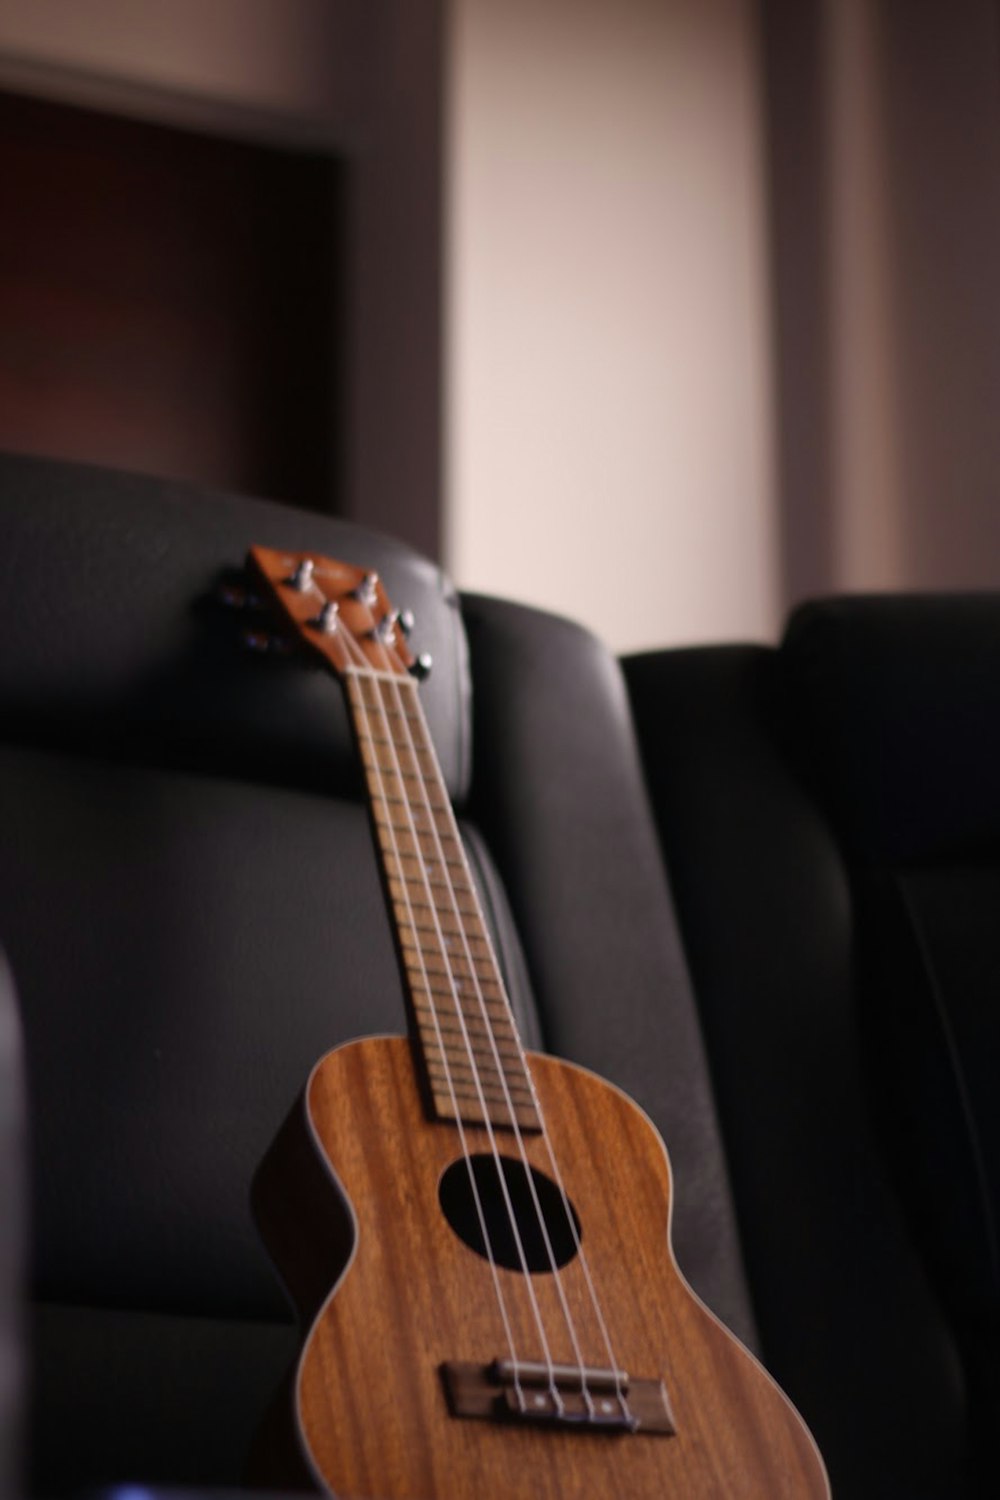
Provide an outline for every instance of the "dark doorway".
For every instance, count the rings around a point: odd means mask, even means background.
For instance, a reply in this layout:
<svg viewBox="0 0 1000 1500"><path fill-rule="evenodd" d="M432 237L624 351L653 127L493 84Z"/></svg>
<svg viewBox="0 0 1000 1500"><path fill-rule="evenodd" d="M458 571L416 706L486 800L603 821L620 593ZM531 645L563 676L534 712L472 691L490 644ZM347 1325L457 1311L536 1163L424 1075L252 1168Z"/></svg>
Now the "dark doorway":
<svg viewBox="0 0 1000 1500"><path fill-rule="evenodd" d="M342 455L338 351L342 343L341 250L344 168L331 154L287 151L21 97L0 95L0 447L147 471L255 493L325 511L339 510Z"/></svg>

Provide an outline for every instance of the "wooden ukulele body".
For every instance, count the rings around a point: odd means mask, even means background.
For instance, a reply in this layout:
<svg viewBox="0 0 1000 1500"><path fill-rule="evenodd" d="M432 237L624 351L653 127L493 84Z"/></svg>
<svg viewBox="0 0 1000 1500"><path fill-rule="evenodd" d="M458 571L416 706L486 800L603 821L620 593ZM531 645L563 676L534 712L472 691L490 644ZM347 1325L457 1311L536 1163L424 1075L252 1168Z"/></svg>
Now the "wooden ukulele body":
<svg viewBox="0 0 1000 1500"><path fill-rule="evenodd" d="M462 1154L457 1125L430 1119L418 1084L412 1044L403 1038L373 1038L345 1045L323 1057L254 1186L260 1228L309 1327L287 1413L312 1482L350 1500L758 1500L824 1500L830 1493L821 1458L803 1422L773 1380L691 1292L676 1266L669 1243L670 1171L662 1141L643 1112L616 1088L571 1065L533 1053L529 1062L547 1131L524 1137L530 1163L550 1176L550 1144L580 1224L582 1248L605 1318L616 1365L636 1378L663 1380L675 1431L670 1435L536 1424L510 1417L484 1420L451 1414L441 1368L455 1360L486 1365L510 1351L490 1265L451 1228L438 1197L442 1175ZM577 1364L553 1274L499 1268L498 1276L518 1357L537 1361L543 1357L530 1286L556 1363ZM579 1255L558 1272L586 1362L609 1363ZM490 1150L484 1126L465 1127L469 1152ZM512 1132L495 1132L501 1153L517 1155Z"/></svg>
<svg viewBox="0 0 1000 1500"><path fill-rule="evenodd" d="M260 1227L309 1330L297 1369L285 1427L287 1467L260 1448L260 1478L280 1487L300 1480L354 1500L828 1500L824 1467L807 1429L772 1379L702 1305L681 1277L669 1245L670 1175L664 1146L643 1112L612 1086L571 1065L524 1053L411 669L427 667L409 651L403 617L393 610L377 575L332 559L255 547L247 559L250 579L295 643L341 678L364 773L385 888L410 1005L413 1039L371 1039L349 1044L323 1057L258 1174L254 1196ZM510 1197L523 1189L524 1217Z"/></svg>

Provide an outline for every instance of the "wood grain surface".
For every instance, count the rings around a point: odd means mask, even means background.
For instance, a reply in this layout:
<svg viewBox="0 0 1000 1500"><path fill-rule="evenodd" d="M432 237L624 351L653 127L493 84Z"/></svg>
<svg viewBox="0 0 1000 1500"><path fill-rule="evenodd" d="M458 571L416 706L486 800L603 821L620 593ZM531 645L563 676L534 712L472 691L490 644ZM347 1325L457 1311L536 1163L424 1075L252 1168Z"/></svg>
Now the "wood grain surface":
<svg viewBox="0 0 1000 1500"><path fill-rule="evenodd" d="M353 1247L345 1267L328 1257L330 1292L306 1337L289 1414L315 1482L350 1500L672 1500L822 1500L830 1494L823 1463L803 1422L771 1378L689 1291L669 1248L670 1176L664 1145L646 1117L624 1094L582 1069L534 1054L529 1057L546 1131L525 1137L524 1148L532 1165L551 1177L550 1145L580 1221L583 1249L618 1366L637 1378L665 1381L676 1434L610 1433L458 1418L449 1413L440 1370L445 1361L488 1362L510 1351L489 1264L452 1231L439 1204L441 1174L462 1154L457 1125L427 1119L416 1080L412 1044L399 1037L348 1043L319 1061L293 1123L328 1161L322 1191L338 1197L338 1180L353 1212ZM529 1283L556 1363L578 1363L559 1293L561 1288L586 1363L607 1368L609 1355L579 1255L554 1276L497 1270L518 1358L537 1360L543 1355ZM316 1256L301 1252L282 1267L294 1294L298 1264L310 1268L298 1293L301 1307L315 1313ZM309 1219L308 1199L287 1182L283 1204L298 1203L297 1218ZM466 1128L469 1151L489 1150L486 1129ZM267 1231L267 1171L259 1181L259 1214ZM276 1255L296 1237L286 1233L270 1239ZM284 1166L304 1157L300 1146L289 1151L286 1131ZM500 1149L513 1156L517 1148L507 1135ZM317 1205L317 1224L332 1212ZM275 1203L271 1223L284 1213Z"/></svg>

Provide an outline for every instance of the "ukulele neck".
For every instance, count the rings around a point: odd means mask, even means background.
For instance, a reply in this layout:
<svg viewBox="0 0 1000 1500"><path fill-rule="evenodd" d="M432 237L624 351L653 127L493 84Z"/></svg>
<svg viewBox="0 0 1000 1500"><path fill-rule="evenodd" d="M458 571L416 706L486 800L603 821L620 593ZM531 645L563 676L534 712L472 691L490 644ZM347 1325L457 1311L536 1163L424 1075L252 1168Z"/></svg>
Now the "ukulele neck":
<svg viewBox="0 0 1000 1500"><path fill-rule="evenodd" d="M414 681L407 677L361 669L344 673L347 700L360 751L395 932L410 1001L415 1040L423 1065L429 1097L436 1118L533 1131L540 1129L533 1087L459 832Z"/></svg>

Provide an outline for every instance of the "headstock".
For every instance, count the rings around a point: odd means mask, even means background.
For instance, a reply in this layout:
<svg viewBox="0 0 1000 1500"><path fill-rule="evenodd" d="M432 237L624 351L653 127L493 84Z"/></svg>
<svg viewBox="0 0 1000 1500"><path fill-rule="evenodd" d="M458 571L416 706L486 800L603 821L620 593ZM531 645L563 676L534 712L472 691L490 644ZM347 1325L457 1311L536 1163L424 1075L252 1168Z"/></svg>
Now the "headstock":
<svg viewBox="0 0 1000 1500"><path fill-rule="evenodd" d="M393 609L378 574L310 552L292 552L253 546L247 556L248 585L275 619L283 641L309 655L317 655L338 675L365 673L426 677L430 669L429 656L414 657L406 638L413 619Z"/></svg>

